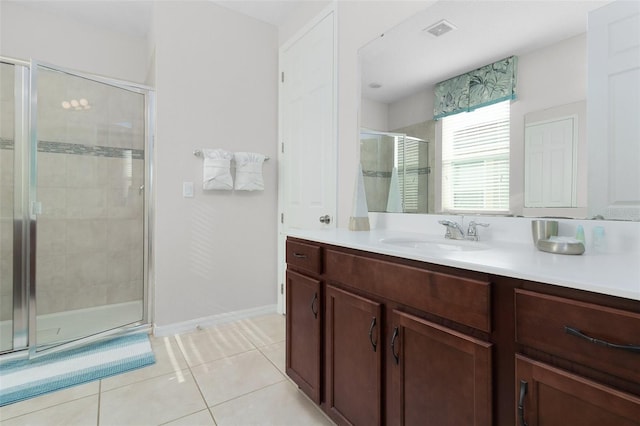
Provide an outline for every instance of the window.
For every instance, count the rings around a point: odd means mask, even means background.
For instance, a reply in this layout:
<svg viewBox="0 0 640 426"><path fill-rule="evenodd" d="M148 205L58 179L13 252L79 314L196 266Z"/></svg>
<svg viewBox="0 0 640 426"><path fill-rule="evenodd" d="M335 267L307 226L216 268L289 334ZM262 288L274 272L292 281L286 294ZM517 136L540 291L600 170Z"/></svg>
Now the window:
<svg viewBox="0 0 640 426"><path fill-rule="evenodd" d="M442 211L509 212L509 185L510 99L471 111L448 116L442 119Z"/></svg>

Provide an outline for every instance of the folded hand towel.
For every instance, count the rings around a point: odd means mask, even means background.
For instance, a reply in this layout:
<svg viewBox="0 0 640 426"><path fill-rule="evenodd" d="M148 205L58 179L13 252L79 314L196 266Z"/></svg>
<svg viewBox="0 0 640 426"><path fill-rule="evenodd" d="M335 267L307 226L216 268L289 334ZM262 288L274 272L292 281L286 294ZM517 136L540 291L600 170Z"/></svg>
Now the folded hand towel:
<svg viewBox="0 0 640 426"><path fill-rule="evenodd" d="M233 179L230 172L230 163L234 153L220 149L203 149L202 151L204 155L203 172L203 190L231 190L233 187Z"/></svg>
<svg viewBox="0 0 640 426"><path fill-rule="evenodd" d="M264 184L262 172L262 166L265 159L265 155L257 153L245 152L237 152L234 154L236 165L235 189L251 191L256 190L264 190Z"/></svg>

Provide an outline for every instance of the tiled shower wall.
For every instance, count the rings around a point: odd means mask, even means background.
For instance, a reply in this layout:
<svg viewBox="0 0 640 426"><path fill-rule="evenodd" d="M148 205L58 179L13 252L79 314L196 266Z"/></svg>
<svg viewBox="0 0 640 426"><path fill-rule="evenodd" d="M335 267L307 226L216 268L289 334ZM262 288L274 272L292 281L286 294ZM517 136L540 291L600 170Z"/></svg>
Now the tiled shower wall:
<svg viewBox="0 0 640 426"><path fill-rule="evenodd" d="M42 205L42 214L38 216L37 283L38 315L142 299L143 261L143 223L144 191L140 189L144 182L144 160L139 158L44 152L38 152L38 198ZM122 155L129 155L131 151L122 150Z"/></svg>
<svg viewBox="0 0 640 426"><path fill-rule="evenodd" d="M144 181L144 101L141 95L57 73L43 72L40 77L38 107L37 198L43 210L38 216L36 277L38 315L143 299ZM9 186L5 166L11 163L13 141L3 136L2 163L2 205ZM88 99L90 109L63 109L61 101L81 98ZM11 272L2 262L2 320L5 315L5 287ZM5 233L3 212L2 247L4 260Z"/></svg>
<svg viewBox="0 0 640 426"><path fill-rule="evenodd" d="M386 135L377 135L370 138L361 137L360 159L363 170L363 178L368 209L371 212L386 212L392 171L394 164L394 138Z"/></svg>

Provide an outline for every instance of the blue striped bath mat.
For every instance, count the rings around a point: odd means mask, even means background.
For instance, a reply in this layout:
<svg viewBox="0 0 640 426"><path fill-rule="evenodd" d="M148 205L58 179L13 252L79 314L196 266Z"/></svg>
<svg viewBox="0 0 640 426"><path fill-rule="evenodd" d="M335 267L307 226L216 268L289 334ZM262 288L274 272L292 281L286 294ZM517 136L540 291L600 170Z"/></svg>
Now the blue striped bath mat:
<svg viewBox="0 0 640 426"><path fill-rule="evenodd" d="M86 346L41 356L33 359L8 361L0 364L0 407L12 403L65 388L118 374L156 363L147 333L137 333L91 344Z"/></svg>

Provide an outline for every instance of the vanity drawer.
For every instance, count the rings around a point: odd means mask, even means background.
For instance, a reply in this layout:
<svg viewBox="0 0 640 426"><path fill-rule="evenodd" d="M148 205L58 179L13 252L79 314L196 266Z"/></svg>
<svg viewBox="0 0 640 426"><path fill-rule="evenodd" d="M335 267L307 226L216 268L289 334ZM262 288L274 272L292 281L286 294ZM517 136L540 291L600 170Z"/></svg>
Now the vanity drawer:
<svg viewBox="0 0 640 426"><path fill-rule="evenodd" d="M516 341L521 344L634 382L640 383L640 312L626 311L520 289L515 289L516 326Z"/></svg>
<svg viewBox="0 0 640 426"><path fill-rule="evenodd" d="M302 269L319 274L322 272L322 249L318 246L295 241L287 240L286 247L286 263L293 267Z"/></svg>
<svg viewBox="0 0 640 426"><path fill-rule="evenodd" d="M440 317L490 333L490 284L488 280L475 279L448 274L366 257L326 249L325 254L326 276L328 280L346 285L409 307L433 314Z"/></svg>

